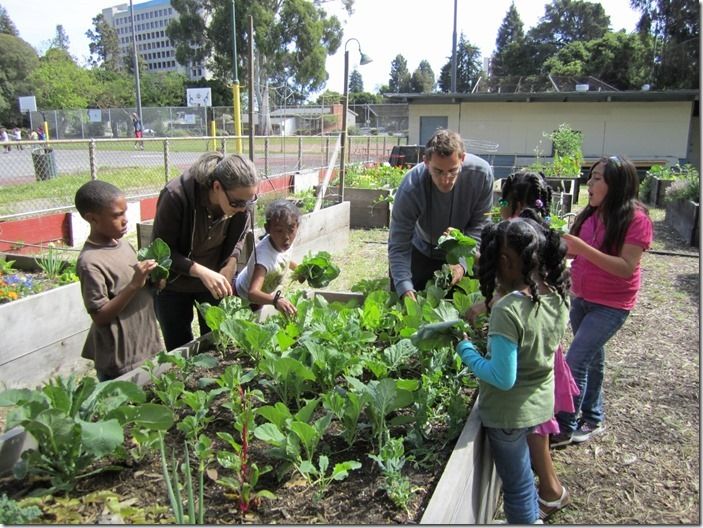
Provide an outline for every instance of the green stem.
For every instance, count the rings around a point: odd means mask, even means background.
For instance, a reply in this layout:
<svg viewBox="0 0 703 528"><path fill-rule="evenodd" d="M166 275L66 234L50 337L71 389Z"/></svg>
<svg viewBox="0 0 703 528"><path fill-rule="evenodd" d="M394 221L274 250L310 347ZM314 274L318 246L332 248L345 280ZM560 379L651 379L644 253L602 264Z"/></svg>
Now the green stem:
<svg viewBox="0 0 703 528"><path fill-rule="evenodd" d="M170 476L169 475L166 457L163 433L159 431L159 444L161 459L163 476L166 484L169 498L175 518L177 524L182 524L182 517L179 519L178 512L178 507Z"/></svg>
<svg viewBox="0 0 703 528"><path fill-rule="evenodd" d="M184 441L185 464L184 472L185 484L187 492L189 524L196 524L195 509L191 472L188 447L187 441Z"/></svg>

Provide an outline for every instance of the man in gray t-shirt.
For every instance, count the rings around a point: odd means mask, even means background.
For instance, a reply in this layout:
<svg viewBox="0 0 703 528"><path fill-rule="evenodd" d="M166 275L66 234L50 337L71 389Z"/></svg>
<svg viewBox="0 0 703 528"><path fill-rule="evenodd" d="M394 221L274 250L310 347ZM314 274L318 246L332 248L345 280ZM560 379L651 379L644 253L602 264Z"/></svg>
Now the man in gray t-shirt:
<svg viewBox="0 0 703 528"><path fill-rule="evenodd" d="M450 227L458 228L465 234L479 240L482 228L490 221L488 214L492 206L493 172L489 164L477 156L465 153L463 141L457 133L442 129L437 131L425 147L424 162L417 165L405 175L395 195L390 226L388 249L391 285L401 297L407 295L415 299L415 292L424 289L427 282L445 262L445 255L437 247L438 238ZM467 273L463 265L452 265L452 284L456 284Z"/></svg>

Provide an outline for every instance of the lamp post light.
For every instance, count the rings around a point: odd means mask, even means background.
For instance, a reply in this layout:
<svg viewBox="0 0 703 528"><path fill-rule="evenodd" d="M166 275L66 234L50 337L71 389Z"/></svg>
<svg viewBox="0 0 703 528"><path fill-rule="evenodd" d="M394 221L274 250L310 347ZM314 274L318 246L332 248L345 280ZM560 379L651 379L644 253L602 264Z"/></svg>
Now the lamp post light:
<svg viewBox="0 0 703 528"><path fill-rule="evenodd" d="M346 47L351 41L355 41L359 47L360 59L360 65L365 65L373 61L368 55L364 54L361 50L360 42L355 38L350 38L345 42L344 51L344 81L343 106L341 143L340 156L339 193L339 203L343 202L344 198L344 183L346 159L347 127L348 100L349 52Z"/></svg>

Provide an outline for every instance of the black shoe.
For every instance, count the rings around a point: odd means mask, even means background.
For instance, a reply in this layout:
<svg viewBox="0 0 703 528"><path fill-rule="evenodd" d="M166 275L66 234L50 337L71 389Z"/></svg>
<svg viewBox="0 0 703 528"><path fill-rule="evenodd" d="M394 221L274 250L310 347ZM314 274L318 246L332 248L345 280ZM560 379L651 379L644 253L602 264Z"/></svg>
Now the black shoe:
<svg viewBox="0 0 703 528"><path fill-rule="evenodd" d="M549 443L551 448L562 447L571 444L573 441L573 433L560 433L558 434L554 434L550 435Z"/></svg>

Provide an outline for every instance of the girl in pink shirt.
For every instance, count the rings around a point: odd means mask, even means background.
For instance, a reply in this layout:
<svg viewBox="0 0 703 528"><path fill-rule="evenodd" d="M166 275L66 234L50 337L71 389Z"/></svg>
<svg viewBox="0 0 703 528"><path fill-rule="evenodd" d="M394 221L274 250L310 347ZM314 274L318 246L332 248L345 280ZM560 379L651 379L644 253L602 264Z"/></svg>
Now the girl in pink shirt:
<svg viewBox="0 0 703 528"><path fill-rule="evenodd" d="M652 224L645 207L638 201L639 179L634 165L622 156L603 157L591 167L588 182L589 203L576 218L569 234L564 235L569 254L575 258L571 267L573 297L570 310L570 319L574 338L565 357L581 393L574 398L574 412L558 412L557 417L561 432L551 436L551 447L583 442L605 430L602 388L605 363L605 344L623 325L636 301L641 282L640 263L643 252L650 247L653 235Z"/></svg>

